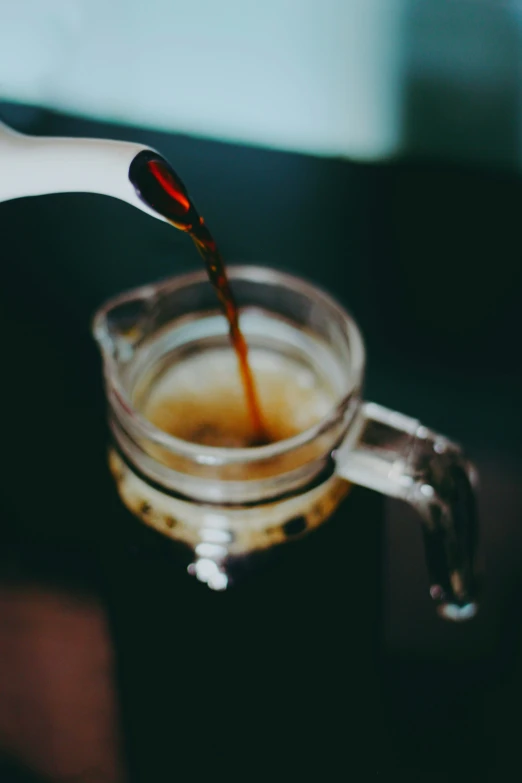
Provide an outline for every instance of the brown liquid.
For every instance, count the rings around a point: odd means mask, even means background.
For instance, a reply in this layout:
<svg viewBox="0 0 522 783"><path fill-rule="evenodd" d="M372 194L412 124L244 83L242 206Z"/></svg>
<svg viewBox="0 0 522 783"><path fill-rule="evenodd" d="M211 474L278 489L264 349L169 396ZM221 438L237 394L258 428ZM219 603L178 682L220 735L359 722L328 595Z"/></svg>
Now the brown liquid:
<svg viewBox="0 0 522 783"><path fill-rule="evenodd" d="M261 445L269 441L261 410L256 386L248 357L248 346L239 326L239 310L228 279L225 266L214 239L195 207L188 194L187 189L169 164L154 152L144 151L133 160L130 168L129 176L141 199L149 206L166 218L175 227L189 234L205 263L209 279L216 292L223 311L228 321L231 341L237 357L241 381L254 434L253 440L249 445Z"/></svg>
<svg viewBox="0 0 522 783"><path fill-rule="evenodd" d="M141 413L158 428L183 440L210 446L230 448L242 448L250 446L255 434L241 387L235 357L229 348L224 347L206 351L186 358L173 364L148 388L135 401ZM266 349L256 348L250 351L250 367L255 371L258 390L263 400L265 434L270 443L288 439L318 423L333 408L336 398L334 391L326 380L304 364Z"/></svg>

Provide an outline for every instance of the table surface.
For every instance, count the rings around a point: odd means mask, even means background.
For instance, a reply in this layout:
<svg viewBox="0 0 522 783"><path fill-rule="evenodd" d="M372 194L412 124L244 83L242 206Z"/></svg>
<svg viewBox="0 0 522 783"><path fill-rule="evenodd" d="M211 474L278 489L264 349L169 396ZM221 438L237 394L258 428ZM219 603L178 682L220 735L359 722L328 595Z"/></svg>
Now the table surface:
<svg viewBox="0 0 522 783"><path fill-rule="evenodd" d="M362 165L99 124L1 104L0 117L28 132L136 139L161 150L178 170L213 229L228 261L264 264L300 274L330 290L354 314L365 336L369 358L365 393L371 399L414 416L465 444L480 473L481 556L483 580L481 611L475 620L457 627L437 619L428 595L418 522L413 512L396 501L387 502L385 562L385 652L382 663L391 734L397 750L394 766L404 770L426 764L433 771L455 759L469 764L477 780L495 780L517 762L520 721L515 719L522 682L520 599L522 592L521 392L520 319L522 296L521 233L522 181L508 172L467 169L449 163L417 161ZM186 237L117 201L78 193L10 202L0 205L4 282L0 296L0 316L4 337L4 470L2 527L9 542L14 519L37 518L43 504L78 504L78 473L95 469L74 448L82 438L99 443L99 464L103 463L103 402L96 351L89 334L90 316L107 295L199 265ZM37 780L118 781L121 762L111 647L104 610L95 595L65 593L60 587L36 589L30 581L12 586L18 548L28 542L21 536L0 557L0 745L6 759L0 780ZM56 483L38 484L37 460L56 461ZM79 540L88 541L79 512ZM77 716L70 706L82 700L82 711ZM85 520L92 511L86 498Z"/></svg>

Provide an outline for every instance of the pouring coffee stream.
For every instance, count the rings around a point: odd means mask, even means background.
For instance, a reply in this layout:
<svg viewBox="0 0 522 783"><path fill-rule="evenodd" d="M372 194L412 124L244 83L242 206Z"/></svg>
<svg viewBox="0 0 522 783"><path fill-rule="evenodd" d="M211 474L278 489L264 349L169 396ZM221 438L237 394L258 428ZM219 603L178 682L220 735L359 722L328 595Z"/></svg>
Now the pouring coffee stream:
<svg viewBox="0 0 522 783"><path fill-rule="evenodd" d="M144 151L138 154L132 162L129 171L129 177L141 199L148 205L165 217L173 226L189 234L204 261L209 279L215 290L225 316L228 322L231 342L237 357L246 402L252 426L253 436L250 446L259 446L268 442L255 382L248 357L248 346L239 324L239 310L228 279L226 268L214 238L205 224L204 220L198 213L183 183L169 164L154 152Z"/></svg>

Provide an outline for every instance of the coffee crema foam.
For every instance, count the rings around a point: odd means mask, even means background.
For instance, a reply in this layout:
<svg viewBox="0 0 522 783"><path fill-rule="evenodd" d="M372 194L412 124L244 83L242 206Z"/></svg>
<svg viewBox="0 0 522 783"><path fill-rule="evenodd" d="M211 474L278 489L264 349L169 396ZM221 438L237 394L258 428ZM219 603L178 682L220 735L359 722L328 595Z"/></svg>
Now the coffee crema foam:
<svg viewBox="0 0 522 783"><path fill-rule="evenodd" d="M230 349L223 348L205 352L185 359L166 370L141 404L141 413L158 428L183 440L208 446L231 448L249 447L255 444L255 435L241 384L236 357ZM268 443L289 439L316 424L331 411L337 400L332 388L309 367L300 362L269 350L253 348L248 355L258 392Z"/></svg>

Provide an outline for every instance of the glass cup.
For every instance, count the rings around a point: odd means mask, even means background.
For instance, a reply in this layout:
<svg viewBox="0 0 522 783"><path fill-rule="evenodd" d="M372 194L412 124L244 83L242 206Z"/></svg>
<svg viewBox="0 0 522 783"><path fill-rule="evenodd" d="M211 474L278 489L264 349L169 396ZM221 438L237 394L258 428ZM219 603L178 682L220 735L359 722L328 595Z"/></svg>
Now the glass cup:
<svg viewBox="0 0 522 783"><path fill-rule="evenodd" d="M180 276L114 297L95 314L93 329L102 354L111 433L110 464L123 504L149 527L190 551L189 573L218 592L240 584L244 560L315 533L332 515L355 484L405 501L417 508L422 526L431 593L441 617L455 621L470 619L477 611L473 566L477 524L474 493L475 471L456 444L409 417L361 399L366 354L359 328L347 312L327 294L298 278L266 268L243 266L229 268L230 279L241 310L241 326L246 338L268 428L274 430L274 440L267 445L250 447L234 436L237 427L245 429L239 383L237 400L231 379L236 371L226 323L204 272ZM214 435L203 432L201 443L193 423L212 407ZM162 426L158 412L171 390L170 425ZM363 559L366 552L349 553Z"/></svg>

